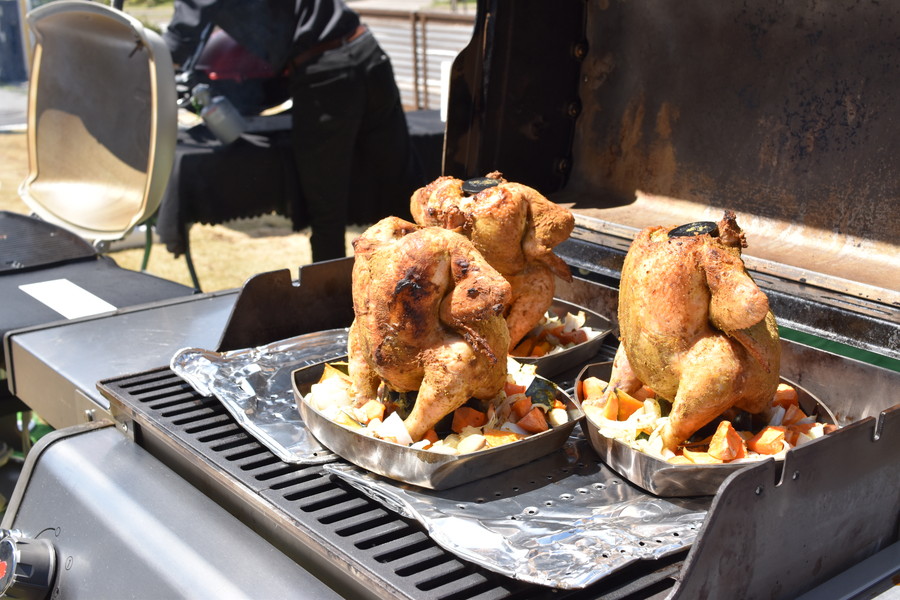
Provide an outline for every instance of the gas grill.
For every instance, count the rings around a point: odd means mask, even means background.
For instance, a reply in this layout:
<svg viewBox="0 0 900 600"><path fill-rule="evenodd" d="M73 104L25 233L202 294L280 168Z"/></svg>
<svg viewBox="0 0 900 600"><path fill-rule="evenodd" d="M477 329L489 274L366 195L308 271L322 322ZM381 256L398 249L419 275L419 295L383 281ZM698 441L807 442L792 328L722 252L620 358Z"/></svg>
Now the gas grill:
<svg viewBox="0 0 900 600"><path fill-rule="evenodd" d="M107 392L127 406L139 427L141 444L190 481L207 481L210 496L244 520L261 524L263 537L284 548L287 555L313 572L327 573L337 580L336 588L354 597L419 597L424 593L436 598L588 598L628 588L638 590L664 589L666 580L675 575L683 562L684 552L647 566L618 573L591 591L564 592L513 581L455 557L432 541L418 523L397 515L374 500L330 478L320 466L286 465L234 422L218 400L201 397L168 369L160 369L104 383Z"/></svg>
<svg viewBox="0 0 900 600"><path fill-rule="evenodd" d="M643 226L719 219L723 208L734 209L749 241L744 262L768 296L782 330L782 374L825 401L843 428L791 453L783 463L764 461L733 474L708 501L708 514L691 547L654 560L637 560L583 589L563 590L522 582L456 556L435 542L423 526L332 475L323 465L286 464L235 421L219 400L198 393L165 365L185 345L234 351L351 323L350 258L256 276L237 291L197 296L9 333L4 340L12 392L60 428L33 449L3 522L9 534L0 545L0 561L18 551L24 574L16 581L18 597L95 598L122 596L440 598L719 598L874 597L889 589L900 573L900 369L900 287L897 275L899 215L890 209L900 190L900 176L885 163L897 154L891 124L896 111L890 86L881 87L880 69L900 59L890 22L900 9L849 2L744 7L706 3L486 0L479 2L473 41L453 64L443 172L464 178L500 169L507 178L533 186L576 212L576 232L556 250L576 274L572 283L558 282L557 297L615 319L621 263L634 234ZM490 476L472 506L514 496ZM594 360L610 360L618 342L610 335ZM569 388L582 364L552 378ZM582 465L609 474L609 468L592 456ZM542 473L548 482L565 480L566 472ZM88 362L83 348L89 339L98 357Z"/></svg>

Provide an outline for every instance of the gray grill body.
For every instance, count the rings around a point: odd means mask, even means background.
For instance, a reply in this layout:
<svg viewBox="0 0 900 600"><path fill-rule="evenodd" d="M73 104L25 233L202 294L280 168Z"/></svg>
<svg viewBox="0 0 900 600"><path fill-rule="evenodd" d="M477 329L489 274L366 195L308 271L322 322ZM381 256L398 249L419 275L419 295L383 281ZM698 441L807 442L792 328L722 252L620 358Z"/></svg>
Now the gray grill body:
<svg viewBox="0 0 900 600"><path fill-rule="evenodd" d="M14 527L32 538L50 540L56 551L59 565L50 597L72 599L129 598L251 598L304 597L322 599L342 597L153 457L108 422L74 427L46 436L33 450L21 479L29 484L18 486L4 520L4 528Z"/></svg>
<svg viewBox="0 0 900 600"><path fill-rule="evenodd" d="M331 478L320 466L287 465L245 431L234 420L217 399L200 396L167 367L100 383L103 392L111 398L113 410L118 421L131 422L138 443L245 523L250 523L261 535L296 561L350 596L392 598L488 598L598 598L614 591L639 590L643 594L669 591L687 553L683 552L663 560L628 568L591 588L575 591L552 590L501 577L458 558L436 545L418 523L400 516L361 493Z"/></svg>

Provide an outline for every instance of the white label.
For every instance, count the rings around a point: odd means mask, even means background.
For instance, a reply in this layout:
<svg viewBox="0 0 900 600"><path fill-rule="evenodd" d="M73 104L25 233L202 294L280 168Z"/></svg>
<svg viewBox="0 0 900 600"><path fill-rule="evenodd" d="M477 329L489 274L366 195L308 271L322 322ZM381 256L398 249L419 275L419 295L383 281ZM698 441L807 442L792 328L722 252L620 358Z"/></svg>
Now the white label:
<svg viewBox="0 0 900 600"><path fill-rule="evenodd" d="M42 282L22 285L18 288L69 320L73 319L116 310L116 307L66 279L58 279Z"/></svg>

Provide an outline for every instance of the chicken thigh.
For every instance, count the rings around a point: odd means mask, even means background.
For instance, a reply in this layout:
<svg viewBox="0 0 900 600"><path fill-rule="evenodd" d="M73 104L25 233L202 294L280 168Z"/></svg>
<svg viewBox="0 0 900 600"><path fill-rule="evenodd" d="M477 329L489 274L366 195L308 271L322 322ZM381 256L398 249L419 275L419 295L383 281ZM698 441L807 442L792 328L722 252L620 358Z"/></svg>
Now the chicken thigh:
<svg viewBox="0 0 900 600"><path fill-rule="evenodd" d="M555 276L571 281L571 274L565 262L553 253L553 248L568 238L574 227L574 217L570 211L548 200L533 188L504 180L499 172L493 172L482 178L467 182L451 177L442 177L415 192L411 198L411 214L418 225L435 226L456 231L469 238L489 263L509 281L512 291L511 305L506 317L510 333L510 349L514 347L540 320L552 303L555 289ZM474 181L478 186L470 192L465 188Z"/></svg>
<svg viewBox="0 0 900 600"><path fill-rule="evenodd" d="M610 384L631 392L643 383L673 403L669 421L662 431L663 444L671 450L731 406L756 414L770 405L779 381L780 347L777 327L766 296L745 271L740 249L747 244L732 212L727 212L719 223L700 223L677 228L651 227L640 232L629 249L623 265L618 310L621 342L614 365Z"/></svg>
<svg viewBox="0 0 900 600"><path fill-rule="evenodd" d="M348 349L349 372L358 404L377 397L381 383L398 392L418 391L417 399L405 423L412 438L417 441L442 418L473 397L484 400L492 398L503 388L506 378L506 355L510 337L503 317L509 305L510 287L507 281L489 265L468 239L454 232L434 227L422 228L396 217L388 217L369 228L354 243L355 257L352 284L355 319L350 329Z"/></svg>

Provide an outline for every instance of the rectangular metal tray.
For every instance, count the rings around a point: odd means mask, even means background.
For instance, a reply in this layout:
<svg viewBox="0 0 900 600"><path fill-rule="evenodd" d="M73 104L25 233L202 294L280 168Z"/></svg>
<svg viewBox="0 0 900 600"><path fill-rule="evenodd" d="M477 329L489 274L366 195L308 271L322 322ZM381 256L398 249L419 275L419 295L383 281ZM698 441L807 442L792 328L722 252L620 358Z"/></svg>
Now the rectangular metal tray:
<svg viewBox="0 0 900 600"><path fill-rule="evenodd" d="M554 384L557 390L557 399L565 403L570 412L575 409L575 417L565 424L507 445L462 455L448 455L404 446L361 434L333 422L311 406L305 399L312 384L317 382L322 375L326 361L293 371L292 383L298 408L305 424L317 439L331 451L348 461L366 470L398 481L436 490L449 488L502 472L546 455L562 446L584 414L575 404L571 397Z"/></svg>
<svg viewBox="0 0 900 600"><path fill-rule="evenodd" d="M546 378L552 377L587 361L591 359L596 355L606 336L612 332L612 325L611 320L585 307L562 300L555 297L548 311L563 317L566 313L573 314L583 311L586 316L585 326L599 333L596 337L567 349L541 357L514 357L518 362L526 364L535 364L538 374Z"/></svg>
<svg viewBox="0 0 900 600"><path fill-rule="evenodd" d="M698 465L675 465L646 453L637 450L618 440L600 434L598 425L586 415L582 422L582 427L592 446L607 465L634 484L657 496L668 497L682 497L715 495L723 482L732 474L754 463L750 462ZM835 417L823 402L802 387L782 377L783 382L791 384L798 392L800 406L807 415L816 415L819 422L836 423ZM605 381L609 380L613 362L587 364L577 377L575 384L575 402L580 410L582 401L579 383L588 377L595 376Z"/></svg>

